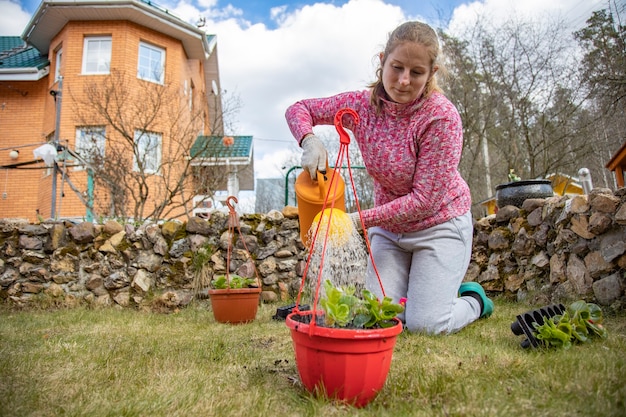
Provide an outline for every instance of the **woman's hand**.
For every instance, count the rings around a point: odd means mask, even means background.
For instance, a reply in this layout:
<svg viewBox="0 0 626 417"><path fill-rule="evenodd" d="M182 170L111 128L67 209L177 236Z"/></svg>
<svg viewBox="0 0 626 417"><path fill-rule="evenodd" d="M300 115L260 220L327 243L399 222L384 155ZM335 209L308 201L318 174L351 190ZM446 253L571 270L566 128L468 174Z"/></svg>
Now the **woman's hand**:
<svg viewBox="0 0 626 417"><path fill-rule="evenodd" d="M312 134L307 136L302 140L301 145L303 152L301 160L301 165L304 170L308 171L312 180L317 180L317 170L325 174L327 161L327 152L321 140Z"/></svg>

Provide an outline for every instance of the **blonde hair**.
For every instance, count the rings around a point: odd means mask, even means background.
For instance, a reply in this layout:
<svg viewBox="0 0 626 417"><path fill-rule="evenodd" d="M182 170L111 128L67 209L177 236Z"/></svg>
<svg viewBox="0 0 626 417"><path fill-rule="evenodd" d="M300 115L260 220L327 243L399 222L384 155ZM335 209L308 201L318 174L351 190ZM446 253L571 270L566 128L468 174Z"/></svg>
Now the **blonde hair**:
<svg viewBox="0 0 626 417"><path fill-rule="evenodd" d="M437 67L441 70L442 65L440 56L441 50L438 37L435 31L428 25L424 23L415 21L411 21L403 23L399 26L390 34L383 53L383 57L376 72L376 81L372 82L369 86L373 91L369 102L379 111L382 105L380 97L384 91L382 79L382 72L385 61L397 46L405 42L413 42L425 46L431 59L431 72ZM437 82L436 73L434 73L427 82L423 96L428 97L433 91L442 92Z"/></svg>

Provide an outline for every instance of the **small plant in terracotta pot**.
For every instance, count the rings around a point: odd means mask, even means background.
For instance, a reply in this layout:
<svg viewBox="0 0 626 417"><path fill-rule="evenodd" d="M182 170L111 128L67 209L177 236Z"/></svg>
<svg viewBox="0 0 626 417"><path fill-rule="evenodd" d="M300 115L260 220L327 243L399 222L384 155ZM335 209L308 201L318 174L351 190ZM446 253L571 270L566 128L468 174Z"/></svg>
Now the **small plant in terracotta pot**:
<svg viewBox="0 0 626 417"><path fill-rule="evenodd" d="M226 274L215 276L211 281L211 288L208 292L211 302L213 313L216 320L221 323L237 324L250 322L255 319L262 289L258 271L254 267L255 278L249 278L234 274L229 274L232 248L236 230L243 243L247 256L251 258L250 252L246 246L240 229L238 216L232 203L237 203L237 199L231 195L226 202L229 209L229 231L230 238L227 250L226 263Z"/></svg>
<svg viewBox="0 0 626 417"><path fill-rule="evenodd" d="M208 292L210 297L214 316L217 322L235 324L246 323L254 320L258 309L261 287L256 279L227 274L225 275L216 276L211 282L211 288Z"/></svg>
<svg viewBox="0 0 626 417"><path fill-rule="evenodd" d="M258 287L258 283L256 279L250 278L246 278L235 274L228 277L225 275L219 275L214 277L211 281L211 287L214 289L225 289L232 288L230 289L241 288L254 288Z"/></svg>

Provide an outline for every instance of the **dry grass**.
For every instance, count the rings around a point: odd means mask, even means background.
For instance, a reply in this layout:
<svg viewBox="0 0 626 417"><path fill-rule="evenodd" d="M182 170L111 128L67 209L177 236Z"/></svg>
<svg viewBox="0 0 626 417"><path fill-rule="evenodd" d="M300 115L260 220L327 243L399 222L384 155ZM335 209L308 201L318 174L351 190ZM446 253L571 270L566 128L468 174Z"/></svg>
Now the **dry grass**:
<svg viewBox="0 0 626 417"><path fill-rule="evenodd" d="M235 326L216 323L206 303L198 303L176 314L164 315L112 309L98 310L11 311L5 308L0 309L0 415L5 416L423 416L619 416L626 415L626 316L607 316L608 339L574 347L567 351L523 350L520 346L521 336L514 336L509 327L516 315L535 307L496 300L496 312L491 318L477 322L456 335L436 337L404 333L399 336L386 385L376 399L363 409L356 409L311 395L300 387L289 331L284 323L271 320L277 306L262 306L254 323Z"/></svg>

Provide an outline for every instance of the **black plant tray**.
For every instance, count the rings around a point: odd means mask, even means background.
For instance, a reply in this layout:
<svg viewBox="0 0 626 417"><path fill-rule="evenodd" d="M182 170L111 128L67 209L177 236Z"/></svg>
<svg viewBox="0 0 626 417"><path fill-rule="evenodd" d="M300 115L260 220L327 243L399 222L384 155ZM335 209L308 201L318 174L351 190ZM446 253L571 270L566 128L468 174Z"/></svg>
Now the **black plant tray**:
<svg viewBox="0 0 626 417"><path fill-rule="evenodd" d="M541 325L544 323L545 318L550 318L564 313L566 309L563 304L553 304L529 311L517 316L517 320L511 324L511 330L516 335L525 335L526 338L521 342L521 346L524 348L534 347L535 348L540 346L542 342L535 338L535 329L532 323L535 322Z"/></svg>
<svg viewBox="0 0 626 417"><path fill-rule="evenodd" d="M275 320L285 320L288 315L293 311L296 306L295 304L296 303L281 307L277 308L276 314L271 317ZM299 311L307 311L311 308L310 307L309 305L299 305L298 307Z"/></svg>

